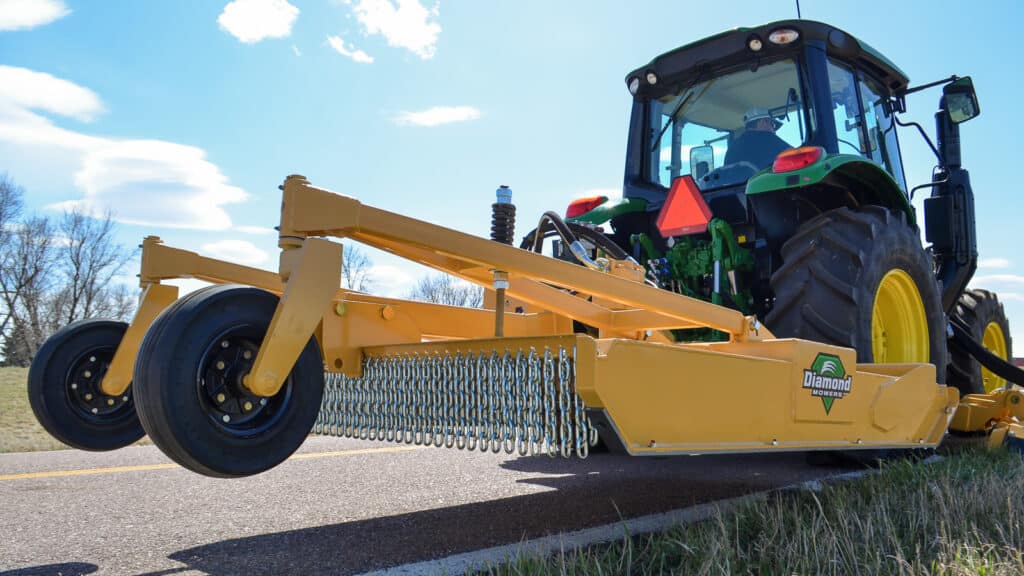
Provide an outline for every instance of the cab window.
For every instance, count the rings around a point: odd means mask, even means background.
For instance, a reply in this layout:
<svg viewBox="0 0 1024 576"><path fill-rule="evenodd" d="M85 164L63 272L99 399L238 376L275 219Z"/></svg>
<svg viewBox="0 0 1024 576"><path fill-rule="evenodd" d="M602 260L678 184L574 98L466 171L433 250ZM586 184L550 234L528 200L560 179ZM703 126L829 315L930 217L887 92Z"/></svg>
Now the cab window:
<svg viewBox="0 0 1024 576"><path fill-rule="evenodd" d="M870 148L870 158L886 169L904 191L906 188L894 120L889 108L885 105L886 91L882 89L879 83L868 77L863 77L859 82L861 98L863 104L868 143Z"/></svg>
<svg viewBox="0 0 1024 576"><path fill-rule="evenodd" d="M828 64L828 73L834 119L838 141L838 153L853 154L870 158L870 145L867 141L866 133L862 129L864 119L860 112L855 78L851 70L830 60Z"/></svg>

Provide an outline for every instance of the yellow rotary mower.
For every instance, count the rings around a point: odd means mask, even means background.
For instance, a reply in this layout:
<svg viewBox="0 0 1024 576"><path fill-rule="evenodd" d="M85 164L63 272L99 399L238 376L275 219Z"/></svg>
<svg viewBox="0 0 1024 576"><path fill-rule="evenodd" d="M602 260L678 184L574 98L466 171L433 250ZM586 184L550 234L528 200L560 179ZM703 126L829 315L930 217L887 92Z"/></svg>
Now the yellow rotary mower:
<svg viewBox="0 0 1024 576"><path fill-rule="evenodd" d="M513 245L515 210L509 189L499 188L490 238L480 238L386 211L313 186L301 175L284 181L278 274L206 258L147 237L143 244L140 305L131 325L94 319L70 325L45 343L30 368L29 397L40 423L71 446L100 451L127 445L145 434L177 463L203 474L231 477L259 473L285 460L311 433L469 449L585 457L593 446L638 455L781 451L856 451L876 457L891 450L935 448L949 431L988 432L992 444L1014 441L1023 431L1019 372L1005 362L1012 355L1008 323L994 294L966 288L977 264L972 191L960 161L959 124L979 114L971 79L957 77L912 88L901 71L874 50L834 27L801 19L729 31L667 53L626 76L633 104L622 201L594 198L574 200L564 216L548 211L517 248ZM340 289L343 247L329 238L350 238L487 288L484 308L472 309L393 299ZM936 115L938 168L925 204L924 230L931 246L925 251L903 176L895 127L908 93L943 84L943 95ZM181 297L165 280L188 277L217 284Z"/></svg>

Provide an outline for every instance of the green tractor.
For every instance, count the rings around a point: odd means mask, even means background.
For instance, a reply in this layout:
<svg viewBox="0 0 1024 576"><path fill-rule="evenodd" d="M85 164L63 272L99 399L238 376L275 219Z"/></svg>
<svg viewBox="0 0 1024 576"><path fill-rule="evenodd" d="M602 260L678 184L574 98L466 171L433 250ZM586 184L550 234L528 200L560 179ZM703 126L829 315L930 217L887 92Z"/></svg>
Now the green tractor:
<svg viewBox="0 0 1024 576"><path fill-rule="evenodd" d="M665 53L625 77L633 98L622 200L611 203L604 197L578 199L571 204L565 218L599 250L620 249L645 267L649 281L660 287L755 314L776 336L800 338L855 348L861 362L929 362L937 366L938 378L965 394L990 391L1005 385L1007 379L981 366L965 342L975 341L996 359L1011 359L1010 333L1004 310L993 292L967 289L977 264L973 193L960 159L959 124L980 114L971 79L955 77L911 88L904 73L874 49L833 26L801 19L727 31ZM915 126L937 155L933 181L908 189L901 160L897 126ZM936 123L935 145L919 125L899 121L908 93L943 85ZM920 224L910 200L919 189L928 189L923 226L928 247L922 247ZM708 330L674 332L678 340L716 340L722 335ZM605 241L594 241L594 230L603 231Z"/></svg>

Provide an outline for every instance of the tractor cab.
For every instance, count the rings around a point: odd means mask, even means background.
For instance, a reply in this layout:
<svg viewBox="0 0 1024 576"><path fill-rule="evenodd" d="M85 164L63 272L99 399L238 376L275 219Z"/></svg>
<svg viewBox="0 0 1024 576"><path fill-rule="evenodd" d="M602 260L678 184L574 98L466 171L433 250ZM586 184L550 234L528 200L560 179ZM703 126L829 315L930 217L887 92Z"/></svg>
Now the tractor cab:
<svg viewBox="0 0 1024 576"><path fill-rule="evenodd" d="M893 113L893 96L907 87L907 77L883 56L839 29L818 22L793 20L729 31L668 52L626 76L626 84L633 97L622 204L609 206L593 217L613 216L611 227L643 228L644 218L628 214L641 210L652 214L660 210L675 179L690 175L715 216L733 225L755 225L758 218L772 223L761 235L780 241L792 233L796 220L778 217L779 204L795 200L785 193L758 203L763 215L757 214L747 194L782 189L793 192L794 179L770 177L807 167L823 157L838 156L846 166L830 176L831 180L854 179L872 182L875 197L862 199L867 203L909 207ZM831 209L832 205L815 205L815 211Z"/></svg>

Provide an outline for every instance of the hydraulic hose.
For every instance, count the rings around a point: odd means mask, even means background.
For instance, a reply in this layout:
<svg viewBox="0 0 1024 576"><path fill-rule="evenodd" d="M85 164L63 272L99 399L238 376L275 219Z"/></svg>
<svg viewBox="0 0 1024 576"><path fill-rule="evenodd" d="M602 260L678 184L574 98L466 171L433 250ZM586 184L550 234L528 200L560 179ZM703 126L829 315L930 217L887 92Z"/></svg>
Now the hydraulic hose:
<svg viewBox="0 0 1024 576"><path fill-rule="evenodd" d="M520 245L521 249L528 249L538 253L542 251L544 239L553 232L557 233L571 250L574 242L578 242L580 237L596 245L611 257L617 260L626 260L629 256L625 251L601 232L587 227L571 223L566 223L556 212L548 211L543 214L536 229L527 234L523 239ZM581 250L583 245L578 245Z"/></svg>
<svg viewBox="0 0 1024 576"><path fill-rule="evenodd" d="M952 337L949 342L955 347L978 360L980 364L996 375L1004 379L1009 383L1024 385L1024 371L1003 359L993 354L984 348L970 336L968 329L959 318L950 318L950 326L952 330Z"/></svg>

